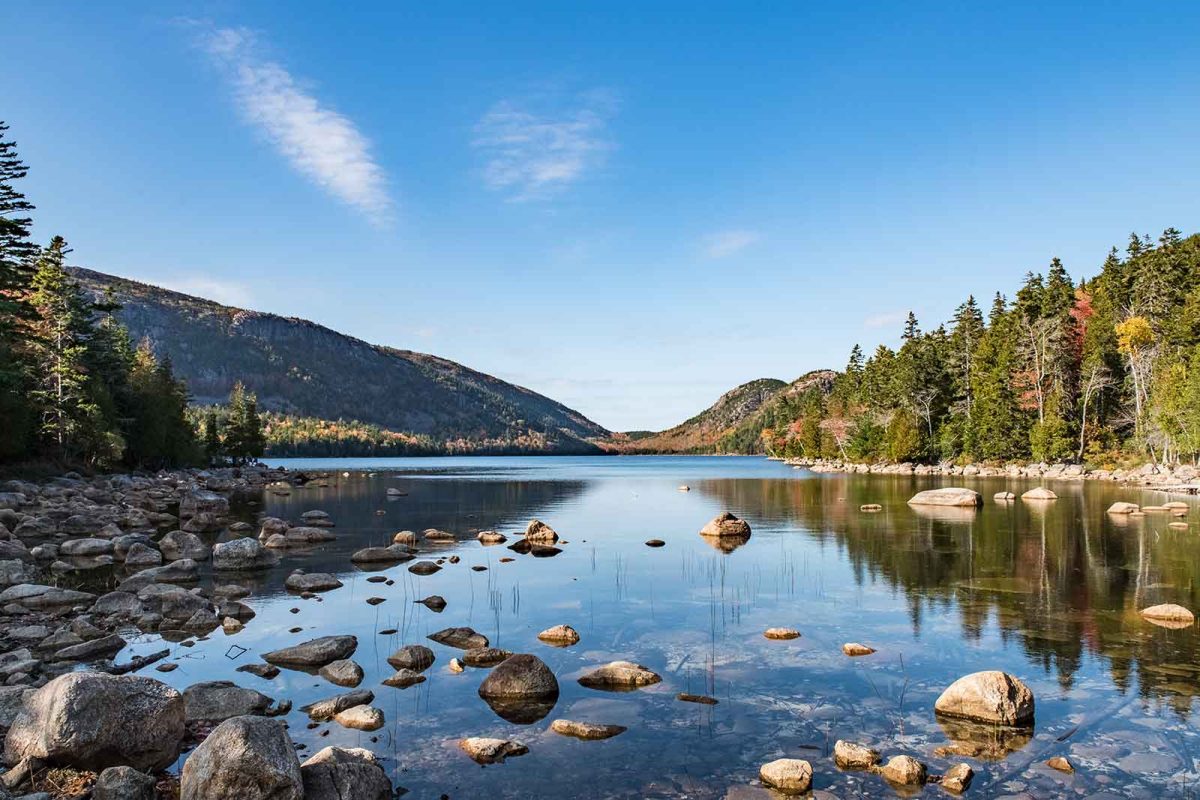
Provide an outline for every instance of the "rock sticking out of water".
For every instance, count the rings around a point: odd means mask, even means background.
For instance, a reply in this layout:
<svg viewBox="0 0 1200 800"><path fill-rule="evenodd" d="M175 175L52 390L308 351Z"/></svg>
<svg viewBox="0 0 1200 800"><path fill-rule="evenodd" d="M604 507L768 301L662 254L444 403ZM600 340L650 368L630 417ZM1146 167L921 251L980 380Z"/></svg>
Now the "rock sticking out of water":
<svg viewBox="0 0 1200 800"><path fill-rule="evenodd" d="M1141 511L1139 505L1131 502L1118 501L1113 503L1107 510L1107 514L1122 515L1126 515Z"/></svg>
<svg viewBox="0 0 1200 800"><path fill-rule="evenodd" d="M494 764L504 762L506 758L519 756L529 753L528 748L521 743L509 740L481 737L473 737L460 740L460 748L479 764Z"/></svg>
<svg viewBox="0 0 1200 800"><path fill-rule="evenodd" d="M451 627L429 634L427 638L443 645L464 650L468 650L486 647L490 644L488 638L469 627Z"/></svg>
<svg viewBox="0 0 1200 800"><path fill-rule="evenodd" d="M801 636L800 632L794 628L782 627L773 627L765 630L763 634L765 638L775 640L790 640L798 638Z"/></svg>
<svg viewBox="0 0 1200 800"><path fill-rule="evenodd" d="M559 540L559 536L556 531L549 526L537 519L533 519L527 526L524 537L527 542L543 544L554 544Z"/></svg>
<svg viewBox="0 0 1200 800"><path fill-rule="evenodd" d="M810 789L812 780L812 768L808 761L798 759L781 758L761 766L759 776L763 784L785 794L801 794L806 792Z"/></svg>
<svg viewBox="0 0 1200 800"><path fill-rule="evenodd" d="M701 529L700 534L707 537L722 538L726 537L743 539L751 537L751 529L749 524L727 511L719 514L711 520Z"/></svg>
<svg viewBox="0 0 1200 800"><path fill-rule="evenodd" d="M573 645L580 641L580 636L576 630L569 625L561 624L544 630L537 635L538 639L551 645L562 647Z"/></svg>
<svg viewBox="0 0 1200 800"><path fill-rule="evenodd" d="M676 698L678 701L688 702L706 705L716 705L719 701L711 696L687 693L679 693Z"/></svg>
<svg viewBox="0 0 1200 800"><path fill-rule="evenodd" d="M625 661L614 661L590 671L577 680L584 687L606 690L630 690L659 683L662 679L658 674L641 665Z"/></svg>
<svg viewBox="0 0 1200 800"><path fill-rule="evenodd" d="M385 723L383 712L377 708L365 704L352 707L339 712L333 718L335 722L345 727L358 730L369 731L377 730L383 727Z"/></svg>
<svg viewBox="0 0 1200 800"><path fill-rule="evenodd" d="M851 770L869 770L882 760L879 752L864 745L839 739L834 745L834 757L836 765L840 768Z"/></svg>
<svg viewBox="0 0 1200 800"><path fill-rule="evenodd" d="M180 780L180 800L205 800L209 798L238 798L242 800L272 800L276 798L302 798L303 787L299 761L283 721L250 716L238 716L221 723L184 762Z"/></svg>
<svg viewBox="0 0 1200 800"><path fill-rule="evenodd" d="M1036 487L1025 492L1021 496L1022 500L1031 501L1050 501L1058 499L1056 493L1044 487Z"/></svg>
<svg viewBox="0 0 1200 800"><path fill-rule="evenodd" d="M1046 762L1047 766L1058 771L1070 774L1076 772L1073 764L1066 758L1062 756L1057 756L1050 759Z"/></svg>
<svg viewBox="0 0 1200 800"><path fill-rule="evenodd" d="M393 796L392 784L374 754L363 748L350 748L326 747L300 765L303 784L303 796L305 800L390 800Z"/></svg>
<svg viewBox="0 0 1200 800"><path fill-rule="evenodd" d="M1000 671L980 671L959 679L944 691L935 703L935 712L951 717L1010 726L1022 726L1032 724L1035 710L1034 695L1025 684L1016 677Z"/></svg>
<svg viewBox="0 0 1200 800"><path fill-rule="evenodd" d="M357 648L357 638L353 635L320 637L300 644L262 654L263 660L271 664L284 667L307 667L318 668L337 660L349 658Z"/></svg>
<svg viewBox="0 0 1200 800"><path fill-rule="evenodd" d="M966 763L959 763L948 769L939 782L943 789L955 794L961 794L967 790L974 776L974 770Z"/></svg>
<svg viewBox="0 0 1200 800"><path fill-rule="evenodd" d="M354 687L359 685L364 677L364 672L361 666L349 659L340 659L322 666L319 670L318 674L333 684L344 687Z"/></svg>
<svg viewBox="0 0 1200 800"><path fill-rule="evenodd" d="M1140 613L1147 621L1165 627L1190 627L1194 622L1194 614L1186 608L1176 604L1160 604L1143 609Z"/></svg>
<svg viewBox="0 0 1200 800"><path fill-rule="evenodd" d="M890 783L900 786L916 786L923 785L927 778L927 770L925 765L913 757L905 755L899 755L893 757L878 770L880 775Z"/></svg>
<svg viewBox="0 0 1200 800"><path fill-rule="evenodd" d="M913 496L908 502L909 505L922 505L960 507L977 507L982 506L983 502L981 495L977 492L966 488L956 487L945 487L922 491Z"/></svg>
<svg viewBox="0 0 1200 800"><path fill-rule="evenodd" d="M845 655L852 657L857 657L870 655L876 652L875 649L857 642L849 642L842 645L842 650Z"/></svg>

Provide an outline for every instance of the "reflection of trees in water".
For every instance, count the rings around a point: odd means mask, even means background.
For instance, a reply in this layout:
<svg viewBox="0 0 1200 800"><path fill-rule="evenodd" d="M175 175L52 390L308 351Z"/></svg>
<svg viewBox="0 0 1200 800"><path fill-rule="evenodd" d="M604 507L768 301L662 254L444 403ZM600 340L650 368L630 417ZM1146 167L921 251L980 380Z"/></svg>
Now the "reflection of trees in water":
<svg viewBox="0 0 1200 800"><path fill-rule="evenodd" d="M978 483L987 501L982 510L914 509L905 503L913 493L932 484L906 476L836 476L807 480L715 480L699 482L699 489L739 515L800 527L810 538L835 544L844 555L858 584L881 581L902 590L915 631L919 632L924 614L957 608L965 637L977 640L993 617L1005 642L1016 636L1026 656L1069 687L1087 652L1106 659L1114 682L1123 691L1130 688L1135 671L1140 696L1169 698L1175 708L1188 711L1193 693L1200 693L1200 667L1193 667L1200 652L1194 629L1170 631L1145 623L1137 610L1158 602L1177 602L1196 609L1200 539L1165 527L1169 517L1119 518L1104 513L1120 488L1090 484L1062 489L1059 500L1050 504L993 503L990 495L1004 483ZM865 514L858 510L861 503L882 503L883 513Z"/></svg>

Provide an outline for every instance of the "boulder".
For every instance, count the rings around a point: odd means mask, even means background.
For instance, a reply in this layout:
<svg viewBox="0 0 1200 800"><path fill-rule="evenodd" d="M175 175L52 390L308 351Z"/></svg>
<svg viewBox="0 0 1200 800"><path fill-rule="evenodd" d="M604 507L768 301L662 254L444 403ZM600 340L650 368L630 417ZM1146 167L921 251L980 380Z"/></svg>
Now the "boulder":
<svg viewBox="0 0 1200 800"><path fill-rule="evenodd" d="M180 800L212 800L216 798L243 800L304 800L304 789L299 761L283 721L253 716L239 716L224 721L203 741L184 763L180 778Z"/></svg>
<svg viewBox="0 0 1200 800"><path fill-rule="evenodd" d="M57 651L54 656L56 660L72 660L79 661L94 660L113 656L125 647L127 643L119 634L111 634L63 648Z"/></svg>
<svg viewBox="0 0 1200 800"><path fill-rule="evenodd" d="M967 763L960 763L949 768L941 778L940 784L943 789L956 794L961 794L967 790L974 776L973 769Z"/></svg>
<svg viewBox="0 0 1200 800"><path fill-rule="evenodd" d="M576 630L569 625L561 624L547 629L538 634L537 638L544 642L562 647L576 644L580 641L580 637Z"/></svg>
<svg viewBox="0 0 1200 800"><path fill-rule="evenodd" d="M90 603L96 596L89 593L36 584L16 584L0 593L0 607L10 604L17 604L31 610L49 610Z"/></svg>
<svg viewBox="0 0 1200 800"><path fill-rule="evenodd" d="M343 583L330 573L292 573L285 581L285 587L290 590L300 592L318 592L327 591L342 587Z"/></svg>
<svg viewBox="0 0 1200 800"><path fill-rule="evenodd" d="M377 708L365 704L361 704L341 711L334 715L334 721L346 728L367 731L373 731L382 728L385 723L383 712Z"/></svg>
<svg viewBox="0 0 1200 800"><path fill-rule="evenodd" d="M489 764L502 763L506 758L518 756L528 753L528 747L518 742L493 738L479 737L471 737L460 740L460 748L479 764Z"/></svg>
<svg viewBox="0 0 1200 800"><path fill-rule="evenodd" d="M1190 627L1194 622L1194 615L1188 608L1175 604L1161 604L1145 608L1140 612L1142 617L1153 624L1157 624L1163 627L1180 628Z"/></svg>
<svg viewBox="0 0 1200 800"><path fill-rule="evenodd" d="M388 664L397 669L408 669L417 672L422 672L434 663L435 655L431 649L423 645L407 645L400 648L387 659Z"/></svg>
<svg viewBox="0 0 1200 800"><path fill-rule="evenodd" d="M355 706L369 704L375 699L372 691L364 689L359 689L316 702L303 707L300 710L307 714L313 721L324 721L332 719L335 715L347 709Z"/></svg>
<svg viewBox="0 0 1200 800"><path fill-rule="evenodd" d="M117 766L105 769L98 775L91 794L92 800L156 800L156 781L154 777L129 766Z"/></svg>
<svg viewBox="0 0 1200 800"><path fill-rule="evenodd" d="M414 602L421 604L435 613L441 613L445 608L447 604L446 600L442 597L438 595L432 595Z"/></svg>
<svg viewBox="0 0 1200 800"><path fill-rule="evenodd" d="M475 631L469 627L451 627L431 634L426 638L447 646L465 650L487 647L490 643L487 637Z"/></svg>
<svg viewBox="0 0 1200 800"><path fill-rule="evenodd" d="M261 654L263 660L271 664L285 667L318 668L337 660L349 658L357 648L357 638L351 635L321 637L300 644Z"/></svg>
<svg viewBox="0 0 1200 800"><path fill-rule="evenodd" d="M467 666L479 668L485 668L494 666L504 661L513 655L511 651L489 647L466 650L460 661Z"/></svg>
<svg viewBox="0 0 1200 800"><path fill-rule="evenodd" d="M273 703L273 699L254 690L242 688L229 681L211 681L194 684L183 691L187 722L222 722L230 718L240 716L266 716Z"/></svg>
<svg viewBox="0 0 1200 800"><path fill-rule="evenodd" d="M287 530L284 537L291 546L315 544L335 540L336 536L324 528L308 526L294 527Z"/></svg>
<svg viewBox="0 0 1200 800"><path fill-rule="evenodd" d="M409 572L419 576L426 576L431 575L441 570L441 566L434 562L427 560L421 560L407 567Z"/></svg>
<svg viewBox="0 0 1200 800"><path fill-rule="evenodd" d="M177 691L158 681L140 676L119 676L90 672L72 672L52 680L27 699L24 708L14 721L5 743L5 758L11 765L27 757L37 758L49 763L96 771L122 765L151 770L165 769L177 758L184 733L185 707L183 698Z"/></svg>
<svg viewBox="0 0 1200 800"><path fill-rule="evenodd" d="M377 563L396 563L411 560L414 556L402 545L393 544L387 547L369 547L361 549L352 554L351 562L368 564Z"/></svg>
<svg viewBox="0 0 1200 800"><path fill-rule="evenodd" d="M537 519L533 519L528 525L525 532L525 540L531 543L554 544L559 540L558 534L549 526Z"/></svg>
<svg viewBox="0 0 1200 800"><path fill-rule="evenodd" d="M163 557L159 551L141 542L134 542L125 554L125 565L131 568L154 567L162 564Z"/></svg>
<svg viewBox="0 0 1200 800"><path fill-rule="evenodd" d="M482 531L477 535L477 539L484 545L496 545L505 543L508 539L505 535L496 531Z"/></svg>
<svg viewBox="0 0 1200 800"><path fill-rule="evenodd" d="M1051 501L1057 499L1057 494L1050 490L1044 487L1037 487L1023 493L1021 496L1022 499L1028 501Z"/></svg>
<svg viewBox="0 0 1200 800"><path fill-rule="evenodd" d="M926 766L914 758L905 754L893 757L879 769L879 774L890 783L901 786L916 786L924 784L927 778Z"/></svg>
<svg viewBox="0 0 1200 800"><path fill-rule="evenodd" d="M264 517L261 521L261 525L259 538L264 540L274 535L285 535L290 526L288 522L275 517Z"/></svg>
<svg viewBox="0 0 1200 800"><path fill-rule="evenodd" d="M80 557L87 557L101 555L111 555L114 551L114 545L112 541L100 538L86 538L66 541L61 544L59 551L61 556Z"/></svg>
<svg viewBox="0 0 1200 800"><path fill-rule="evenodd" d="M453 542L457 539L454 534L440 529L431 528L423 531L422 536L425 540L433 542Z"/></svg>
<svg viewBox="0 0 1200 800"><path fill-rule="evenodd" d="M834 745L834 757L836 765L841 769L860 770L869 770L881 761L880 752L860 744L839 739Z"/></svg>
<svg viewBox="0 0 1200 800"><path fill-rule="evenodd" d="M935 704L935 711L945 716L1008 726L1024 726L1033 724L1035 708L1034 695L1025 684L1015 677L1000 671L981 671L960 678L944 691Z"/></svg>
<svg viewBox="0 0 1200 800"><path fill-rule="evenodd" d="M1118 501L1113 503L1107 510L1107 514L1122 515L1128 515L1140 511L1139 505L1131 502Z"/></svg>
<svg viewBox="0 0 1200 800"><path fill-rule="evenodd" d="M426 681L426 677L413 669L405 668L400 668L391 676L381 681L384 685L395 688L404 689Z"/></svg>
<svg viewBox="0 0 1200 800"><path fill-rule="evenodd" d="M536 656L529 654L517 654L511 656L494 668L480 685L478 693L482 698L509 699L550 699L557 698L559 691L558 682L550 668Z"/></svg>
<svg viewBox="0 0 1200 800"><path fill-rule="evenodd" d="M842 650L845 655L852 657L857 657L870 655L876 652L875 649L857 642L849 642L842 645Z"/></svg>
<svg viewBox="0 0 1200 800"><path fill-rule="evenodd" d="M590 671L578 679L579 684L589 688L611 690L630 690L659 683L662 677L643 666L625 661L614 661Z"/></svg>
<svg viewBox="0 0 1200 800"><path fill-rule="evenodd" d="M998 492L993 495L993 500L997 502L1008 502L1015 499L1015 493L1007 491L1001 491L1003 492Z"/></svg>
<svg viewBox="0 0 1200 800"><path fill-rule="evenodd" d="M918 492L908 501L909 505L947 506L954 507L980 507L983 503L983 499L979 493L966 488L954 487L945 487Z"/></svg>
<svg viewBox="0 0 1200 800"><path fill-rule="evenodd" d="M235 540L218 544L213 548L212 559L214 568L220 571L255 571L267 569L278 563L278 556L266 548L254 538L241 538Z"/></svg>
<svg viewBox="0 0 1200 800"><path fill-rule="evenodd" d="M727 537L736 538L748 538L751 534L750 526L744 521L727 511L718 515L711 520L701 529L700 534L703 536L719 538Z"/></svg>
<svg viewBox="0 0 1200 800"><path fill-rule="evenodd" d="M201 513L208 513L216 515L226 515L229 511L229 502L227 498L214 492L203 490L196 490L185 493L180 499L179 506L180 517L191 517Z"/></svg>
<svg viewBox="0 0 1200 800"><path fill-rule="evenodd" d="M360 684L364 677L364 672L361 666L349 659L339 659L321 667L317 674L336 685L346 687L354 687Z"/></svg>
<svg viewBox="0 0 1200 800"><path fill-rule="evenodd" d="M812 778L812 768L808 761L800 759L781 758L761 766L759 776L763 784L785 794L802 794L808 792L811 786Z"/></svg>
<svg viewBox="0 0 1200 800"><path fill-rule="evenodd" d="M392 784L374 754L363 748L352 748L326 747L301 764L304 800L390 800L394 794Z"/></svg>
<svg viewBox="0 0 1200 800"><path fill-rule="evenodd" d="M158 545L163 557L170 561L175 561L181 559L190 559L196 561L203 561L211 558L211 549L195 534L179 530L175 530L166 534L159 540Z"/></svg>

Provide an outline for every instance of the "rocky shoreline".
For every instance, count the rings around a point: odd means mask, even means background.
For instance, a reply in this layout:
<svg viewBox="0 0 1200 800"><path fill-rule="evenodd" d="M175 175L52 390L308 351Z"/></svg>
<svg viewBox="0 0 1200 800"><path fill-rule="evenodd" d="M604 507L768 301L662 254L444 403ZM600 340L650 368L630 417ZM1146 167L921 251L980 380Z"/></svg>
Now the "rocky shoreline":
<svg viewBox="0 0 1200 800"><path fill-rule="evenodd" d="M780 459L789 465L818 473L872 474L887 475L928 475L952 477L997 477L1054 480L1090 480L1107 481L1154 488L1196 486L1200 480L1200 467L1189 465L1163 465L1147 464L1136 468L1107 470L1090 468L1077 464L1054 463L1010 464L1000 466L978 465L895 463L880 463L868 464L837 460L809 459Z"/></svg>

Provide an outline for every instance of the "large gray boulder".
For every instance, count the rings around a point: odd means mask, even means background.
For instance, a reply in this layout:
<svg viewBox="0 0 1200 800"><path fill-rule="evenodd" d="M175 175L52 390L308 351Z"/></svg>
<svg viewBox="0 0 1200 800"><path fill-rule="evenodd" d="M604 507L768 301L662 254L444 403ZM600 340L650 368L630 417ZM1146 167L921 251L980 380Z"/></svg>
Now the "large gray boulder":
<svg viewBox="0 0 1200 800"><path fill-rule="evenodd" d="M211 555L211 550L196 534L179 530L166 533L158 543L159 548L165 559L172 561L185 558L197 561L207 560Z"/></svg>
<svg viewBox="0 0 1200 800"><path fill-rule="evenodd" d="M181 497L179 505L180 517L186 518L201 513L208 513L216 515L223 515L228 513L230 508L228 499L221 495L214 492L203 490L197 490L186 493Z"/></svg>
<svg viewBox="0 0 1200 800"><path fill-rule="evenodd" d="M322 637L289 647L262 654L262 659L270 664L287 667L318 668L337 660L349 658L357 648L357 638L352 635Z"/></svg>
<svg viewBox="0 0 1200 800"><path fill-rule="evenodd" d="M95 595L89 593L36 584L17 584L0 593L0 606L15 603L33 610L48 610L88 603L95 599Z"/></svg>
<svg viewBox="0 0 1200 800"><path fill-rule="evenodd" d="M50 763L97 771L108 767L125 765L145 770L164 769L177 758L184 733L185 707L182 696L166 684L142 676L119 676L90 672L74 672L59 677L48 683L25 701L25 706L12 725L5 742L5 758L11 765L28 756Z"/></svg>
<svg viewBox="0 0 1200 800"><path fill-rule="evenodd" d="M218 544L212 550L212 561L214 568L220 571L255 571L267 569L278 563L278 556L261 544L258 540L251 538L241 538L231 541Z"/></svg>
<svg viewBox="0 0 1200 800"><path fill-rule="evenodd" d="M390 780L371 751L359 748L326 747L304 762L301 767L305 800L390 800L393 790Z"/></svg>
<svg viewBox="0 0 1200 800"><path fill-rule="evenodd" d="M223 721L184 762L180 782L181 800L304 800L303 782L299 760L282 721L254 716L239 716Z"/></svg>

